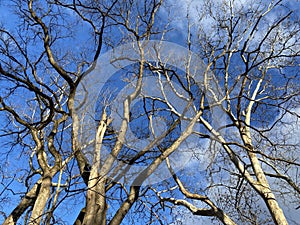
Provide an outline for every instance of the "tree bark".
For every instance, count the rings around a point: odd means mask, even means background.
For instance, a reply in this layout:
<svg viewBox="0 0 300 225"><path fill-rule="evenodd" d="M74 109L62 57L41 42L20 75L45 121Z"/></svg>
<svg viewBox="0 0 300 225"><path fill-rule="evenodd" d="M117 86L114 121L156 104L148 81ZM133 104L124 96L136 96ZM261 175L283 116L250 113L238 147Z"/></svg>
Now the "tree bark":
<svg viewBox="0 0 300 225"><path fill-rule="evenodd" d="M35 225L40 224L46 205L50 195L50 190L52 179L50 175L46 175L42 180L41 187L40 185L40 190L34 205L29 222L30 225Z"/></svg>
<svg viewBox="0 0 300 225"><path fill-rule="evenodd" d="M32 188L23 198L20 203L11 213L5 220L3 224L4 225L15 225L24 212L29 208L27 207L33 206L35 202L40 189L40 186L41 180L40 180L36 182L36 183Z"/></svg>

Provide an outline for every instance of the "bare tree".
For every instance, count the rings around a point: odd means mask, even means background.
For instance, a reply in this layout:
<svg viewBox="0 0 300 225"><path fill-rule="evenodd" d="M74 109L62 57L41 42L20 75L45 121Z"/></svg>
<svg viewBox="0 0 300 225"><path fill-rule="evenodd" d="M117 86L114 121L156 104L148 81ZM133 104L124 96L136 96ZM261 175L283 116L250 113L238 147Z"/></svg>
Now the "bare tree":
<svg viewBox="0 0 300 225"><path fill-rule="evenodd" d="M0 169L1 177L0 196L4 205L12 209L0 208L4 224L71 224L81 225L134 223L151 224L179 224L181 219L192 214L195 220L210 218L213 223L234 224L260 224L273 223L279 225L293 223L285 208L299 209L299 141L292 134L299 134L299 52L299 18L293 1L238 2L233 0L219 1L180 1L176 3L159 0L132 1L124 0L90 1L64 0L43 1L23 0L4 3L14 10L9 22L4 20L0 27L0 103L2 148Z"/></svg>

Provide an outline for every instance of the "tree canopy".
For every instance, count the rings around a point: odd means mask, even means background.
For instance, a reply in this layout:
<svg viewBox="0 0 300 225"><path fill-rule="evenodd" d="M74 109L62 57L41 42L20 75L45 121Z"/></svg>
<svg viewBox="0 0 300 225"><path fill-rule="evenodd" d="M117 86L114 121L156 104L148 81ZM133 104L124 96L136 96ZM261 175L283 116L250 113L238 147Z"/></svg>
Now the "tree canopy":
<svg viewBox="0 0 300 225"><path fill-rule="evenodd" d="M297 224L300 207L300 150L299 146L300 42L300 7L297 0L255 1L215 0L211 1L129 0L44 0L2 0L0 4L0 118L0 175L1 222L6 225L21 224L73 224L77 225L156 224L274 224L278 225Z"/></svg>

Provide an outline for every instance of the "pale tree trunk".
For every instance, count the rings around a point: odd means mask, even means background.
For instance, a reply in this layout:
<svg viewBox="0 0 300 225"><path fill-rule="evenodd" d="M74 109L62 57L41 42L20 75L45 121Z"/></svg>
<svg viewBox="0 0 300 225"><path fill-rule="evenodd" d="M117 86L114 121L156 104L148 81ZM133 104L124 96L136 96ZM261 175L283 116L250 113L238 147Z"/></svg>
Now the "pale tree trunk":
<svg viewBox="0 0 300 225"><path fill-rule="evenodd" d="M251 96L251 99L246 109L245 121L245 126L241 125L239 130L240 130L241 137L247 151L253 170L258 183L252 184L256 190L262 197L265 202L274 221L276 225L289 225L282 210L279 206L274 194L272 192L271 188L267 179L264 171L262 168L256 153L253 151L255 150L252 141L250 126L251 122L252 113L252 109L255 101L264 79L266 73L268 69L262 71L262 75L260 79L256 85L254 90ZM245 83L242 85L245 86Z"/></svg>
<svg viewBox="0 0 300 225"><path fill-rule="evenodd" d="M276 199L275 198L274 194L269 190L268 189L263 193L264 195L263 197L267 205L272 216L273 220L274 221L276 225L288 225L288 223L285 216Z"/></svg>
<svg viewBox="0 0 300 225"><path fill-rule="evenodd" d="M106 113L104 108L102 118L97 128L96 141L93 162L89 178L87 195L86 200L85 214L83 220L82 225L104 225L106 222L106 213L107 207L105 195L106 195L105 187L106 177L112 166L115 160L115 156L117 156L123 145L128 125L130 110L130 105L133 100L137 97L141 90L142 86L142 82L144 67L144 53L140 42L139 44L139 48L142 60L141 60L139 68L139 74L135 90L129 95L128 95L123 104L124 110L124 118L122 122L119 135L115 145L111 153L104 161L102 167L100 164L101 150L102 142L106 129L107 125L111 122L107 117ZM120 224L122 220L133 204L136 200L136 196L138 195L138 191L135 186L130 189L132 190L136 190L135 194L130 194L129 199L124 203L122 205L110 223L111 224ZM125 210L126 214L123 214Z"/></svg>
<svg viewBox="0 0 300 225"><path fill-rule="evenodd" d="M272 191L268 181L264 172L255 153L251 152L252 149L253 151L253 147L250 146L251 149L249 153L248 154L252 164L253 169L258 181L258 184L253 184L253 186L262 197L269 210L270 213L276 225L288 225L288 223L285 216L276 199L275 196Z"/></svg>
<svg viewBox="0 0 300 225"><path fill-rule="evenodd" d="M42 180L39 180L26 195L25 195L20 203L5 220L3 224L4 225L14 225L18 222L17 221L27 209L29 207L33 205L37 197L39 189L40 181Z"/></svg>
<svg viewBox="0 0 300 225"><path fill-rule="evenodd" d="M268 208L271 215L275 224L278 225L288 225L288 223L285 216L276 199L271 189L268 181L265 174L262 169L260 164L255 153L250 152L249 154L254 172L258 180L258 184L253 184L253 186L263 199Z"/></svg>
<svg viewBox="0 0 300 225"><path fill-rule="evenodd" d="M105 176L101 176L99 172L101 164L100 161L101 154L100 154L102 143L106 128L109 123L105 111L103 113L102 119L98 126L95 141L94 155L92 167L90 173L88 184L88 188L86 196L86 205L85 209L86 209L84 218L82 224L85 225L106 225L106 213L107 207L106 200L105 183L106 179Z"/></svg>
<svg viewBox="0 0 300 225"><path fill-rule="evenodd" d="M248 151L248 155L252 165L253 170L257 179L255 180L244 166L240 161L233 151L226 143L226 141L220 133L213 129L213 128L204 118L200 117L201 122L205 125L206 128L210 130L213 135L218 138L218 140L223 146L232 161L236 167L243 175L248 182L254 189L263 199L266 205L267 206L275 224L278 225L289 225L282 210L278 204L277 200L272 192L264 172L255 153L253 152L253 148L249 129L244 127L240 128L242 138L244 142L245 147Z"/></svg>
<svg viewBox="0 0 300 225"><path fill-rule="evenodd" d="M258 180L258 184L252 184L253 186L263 199L268 208L271 215L275 224L278 225L288 225L288 223L285 216L274 195L271 189L265 174L262 169L260 164L255 153L249 152L249 156L251 160L252 166L254 168L254 172Z"/></svg>
<svg viewBox="0 0 300 225"><path fill-rule="evenodd" d="M40 224L48 199L49 200L51 184L52 180L50 175L45 177L44 177L40 186L40 190L34 205L29 222L30 225L35 225Z"/></svg>

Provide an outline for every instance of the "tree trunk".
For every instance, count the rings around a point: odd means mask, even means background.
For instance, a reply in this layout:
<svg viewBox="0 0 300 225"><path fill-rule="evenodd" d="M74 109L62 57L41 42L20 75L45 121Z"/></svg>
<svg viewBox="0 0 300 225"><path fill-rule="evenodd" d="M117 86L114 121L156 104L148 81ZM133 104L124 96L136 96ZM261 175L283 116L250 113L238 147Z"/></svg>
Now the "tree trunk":
<svg viewBox="0 0 300 225"><path fill-rule="evenodd" d="M40 180L36 182L36 183L29 192L25 195L20 203L5 220L3 224L4 225L14 225L18 222L17 221L28 208L29 207L33 205L36 200L39 190Z"/></svg>
<svg viewBox="0 0 300 225"><path fill-rule="evenodd" d="M96 141L94 151L93 163L91 168L90 173L88 184L88 188L86 198L86 209L85 214L82 225L101 225L106 223L106 212L107 208L106 201L106 193L105 186L106 180L105 176L100 175L99 171L101 166L100 160L101 154L100 155L102 144L103 138L105 133L108 121L105 112L103 112L102 119L98 126L96 135L95 139Z"/></svg>
<svg viewBox="0 0 300 225"><path fill-rule="evenodd" d="M270 190L271 189L263 189L263 198L266 203L272 217L276 225L288 225L288 223L285 216L276 199L274 195Z"/></svg>
<svg viewBox="0 0 300 225"><path fill-rule="evenodd" d="M39 193L35 202L32 212L29 222L30 225L35 225L40 224L43 214L46 205L50 195L50 189L52 180L50 175L46 175L43 179L41 184Z"/></svg>

